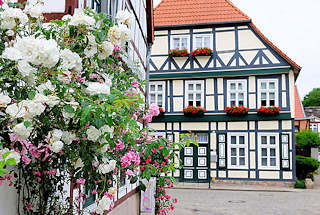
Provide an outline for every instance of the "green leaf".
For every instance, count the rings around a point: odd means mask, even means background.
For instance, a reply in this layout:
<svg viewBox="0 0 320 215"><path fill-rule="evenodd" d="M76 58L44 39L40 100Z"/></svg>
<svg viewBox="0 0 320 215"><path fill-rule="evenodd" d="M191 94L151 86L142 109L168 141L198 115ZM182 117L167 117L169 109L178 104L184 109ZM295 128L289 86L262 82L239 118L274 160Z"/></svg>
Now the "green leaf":
<svg viewBox="0 0 320 215"><path fill-rule="evenodd" d="M12 152L9 151L3 154L3 159L4 159Z"/></svg>
<svg viewBox="0 0 320 215"><path fill-rule="evenodd" d="M141 182L140 185L140 189L145 192L146 190L146 185L145 184Z"/></svg>
<svg viewBox="0 0 320 215"><path fill-rule="evenodd" d="M95 121L95 125L99 130L103 125L103 120L102 119L98 119L96 120Z"/></svg>
<svg viewBox="0 0 320 215"><path fill-rule="evenodd" d="M170 177L171 180L173 184L176 184L176 179L174 177Z"/></svg>
<svg viewBox="0 0 320 215"><path fill-rule="evenodd" d="M5 160L1 160L3 161L0 161L0 169L4 168L5 164Z"/></svg>
<svg viewBox="0 0 320 215"><path fill-rule="evenodd" d="M9 165L17 165L16 160L13 158L9 158L11 159L8 159L6 163Z"/></svg>
<svg viewBox="0 0 320 215"><path fill-rule="evenodd" d="M70 105L66 105L65 104L64 109L67 113L75 113L75 112L74 108Z"/></svg>
<svg viewBox="0 0 320 215"><path fill-rule="evenodd" d="M32 123L28 121L24 121L24 124L26 128L30 127L32 124Z"/></svg>
<svg viewBox="0 0 320 215"><path fill-rule="evenodd" d="M139 177L135 176L131 178L130 183L133 184L137 182L138 178Z"/></svg>

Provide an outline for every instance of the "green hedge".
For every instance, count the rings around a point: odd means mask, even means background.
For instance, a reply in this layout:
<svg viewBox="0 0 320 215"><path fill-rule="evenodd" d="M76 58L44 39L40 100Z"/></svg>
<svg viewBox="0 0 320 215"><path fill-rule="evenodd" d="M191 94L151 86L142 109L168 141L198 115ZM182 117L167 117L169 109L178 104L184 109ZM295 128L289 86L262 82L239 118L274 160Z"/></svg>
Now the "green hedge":
<svg viewBox="0 0 320 215"><path fill-rule="evenodd" d="M296 158L296 170L297 178L300 180L304 180L306 177L307 179L308 174L312 173L318 169L320 165L320 162L314 158L301 156L297 155Z"/></svg>
<svg viewBox="0 0 320 215"><path fill-rule="evenodd" d="M304 180L296 180L296 182L294 186L294 188L303 189L307 188L306 187L305 182Z"/></svg>

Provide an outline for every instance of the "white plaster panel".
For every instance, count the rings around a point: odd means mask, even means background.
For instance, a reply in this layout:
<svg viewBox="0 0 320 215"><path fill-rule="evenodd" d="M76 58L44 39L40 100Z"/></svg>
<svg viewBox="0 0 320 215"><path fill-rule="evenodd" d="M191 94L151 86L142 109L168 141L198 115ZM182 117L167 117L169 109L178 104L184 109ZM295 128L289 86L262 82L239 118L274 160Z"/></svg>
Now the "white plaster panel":
<svg viewBox="0 0 320 215"><path fill-rule="evenodd" d="M225 65L227 65L233 56L234 54L234 52L230 52L232 53L220 53L218 54L221 59Z"/></svg>
<svg viewBox="0 0 320 215"><path fill-rule="evenodd" d="M63 0L54 0L56 1L49 0L45 0L44 3L43 12L46 13L64 13L65 11L65 2L67 1ZM31 1L29 0L29 2L33 2ZM35 1L36 0L32 1L35 2Z"/></svg>
<svg viewBox="0 0 320 215"><path fill-rule="evenodd" d="M279 121L259 121L258 124L258 129L261 130L274 130L279 128Z"/></svg>
<svg viewBox="0 0 320 215"><path fill-rule="evenodd" d="M249 94L249 108L251 109L255 109L256 107L256 95L254 94Z"/></svg>
<svg viewBox="0 0 320 215"><path fill-rule="evenodd" d="M188 34L191 32L188 30L171 30L171 34Z"/></svg>
<svg viewBox="0 0 320 215"><path fill-rule="evenodd" d="M234 50L235 50L235 32L233 31L229 32L216 32L216 51Z"/></svg>
<svg viewBox="0 0 320 215"><path fill-rule="evenodd" d="M286 90L286 78L285 74L282 74L282 90Z"/></svg>
<svg viewBox="0 0 320 215"><path fill-rule="evenodd" d="M259 52L257 51L240 51L240 53L246 61L249 65L257 54Z"/></svg>
<svg viewBox="0 0 320 215"><path fill-rule="evenodd" d="M282 92L282 107L285 108L287 107L287 93L286 92Z"/></svg>
<svg viewBox="0 0 320 215"><path fill-rule="evenodd" d="M200 56L196 57L196 58L202 67L205 67L208 62L210 58L209 56Z"/></svg>
<svg viewBox="0 0 320 215"><path fill-rule="evenodd" d="M220 171L219 170L218 175L220 178L225 178L226 176L226 171Z"/></svg>
<svg viewBox="0 0 320 215"><path fill-rule="evenodd" d="M228 177L231 178L248 178L248 171L230 171L232 170L228 171Z"/></svg>
<svg viewBox="0 0 320 215"><path fill-rule="evenodd" d="M175 62L176 62L180 69L181 68L183 67L183 66L186 62L188 58L189 57L174 57Z"/></svg>
<svg viewBox="0 0 320 215"><path fill-rule="evenodd" d="M219 95L218 98L218 110L224 110L225 106L224 108L224 99L223 95Z"/></svg>
<svg viewBox="0 0 320 215"><path fill-rule="evenodd" d="M165 130L165 123L150 123L149 126L150 129L157 130Z"/></svg>
<svg viewBox="0 0 320 215"><path fill-rule="evenodd" d="M257 36L250 30L240 30L242 31L238 31L239 41L239 49L252 49L261 48L265 48L264 44L263 44Z"/></svg>
<svg viewBox="0 0 320 215"><path fill-rule="evenodd" d="M217 167L217 163L216 162L212 162L211 161L210 166L212 169L216 169Z"/></svg>
<svg viewBox="0 0 320 215"><path fill-rule="evenodd" d="M256 80L255 76L250 76L249 79L249 92L256 92Z"/></svg>
<svg viewBox="0 0 320 215"><path fill-rule="evenodd" d="M208 123L209 122L183 122L181 126L182 131L183 130L192 131L207 131L209 130Z"/></svg>
<svg viewBox="0 0 320 215"><path fill-rule="evenodd" d="M162 65L163 65L166 60L166 57L151 57L152 60L155 65L158 69L160 69Z"/></svg>
<svg viewBox="0 0 320 215"><path fill-rule="evenodd" d="M214 130L212 131L216 130L216 123L215 122L211 122L211 130Z"/></svg>
<svg viewBox="0 0 320 215"><path fill-rule="evenodd" d="M256 173L252 171L250 173L250 178L252 179L256 178Z"/></svg>
<svg viewBox="0 0 320 215"><path fill-rule="evenodd" d="M183 110L183 98L173 98L173 108L174 110L172 111L177 112L182 112Z"/></svg>
<svg viewBox="0 0 320 215"><path fill-rule="evenodd" d="M183 80L173 80L173 95L176 96L182 96L183 94Z"/></svg>
<svg viewBox="0 0 320 215"><path fill-rule="evenodd" d="M228 122L228 130L248 130L248 127L247 122Z"/></svg>
<svg viewBox="0 0 320 215"><path fill-rule="evenodd" d="M278 179L280 178L280 174L279 171L259 171L259 178L262 179Z"/></svg>
<svg viewBox="0 0 320 215"><path fill-rule="evenodd" d="M220 31L233 30L236 28L234 27L219 27L221 28L216 28L216 31Z"/></svg>
<svg viewBox="0 0 320 215"><path fill-rule="evenodd" d="M167 35L168 33L168 31L167 30L163 30L161 31L155 31L154 33L155 37L157 35Z"/></svg>
<svg viewBox="0 0 320 215"><path fill-rule="evenodd" d="M219 94L222 94L223 92L223 78L218 78L217 81L217 90Z"/></svg>
<svg viewBox="0 0 320 215"><path fill-rule="evenodd" d="M280 62L269 50L265 50L263 51L264 53L269 59L273 64L279 64Z"/></svg>
<svg viewBox="0 0 320 215"><path fill-rule="evenodd" d="M293 178L292 172L283 172L283 179L287 179L288 180Z"/></svg>
<svg viewBox="0 0 320 215"><path fill-rule="evenodd" d="M214 79L207 79L206 82L206 93L209 94L214 94Z"/></svg>
<svg viewBox="0 0 320 215"><path fill-rule="evenodd" d="M250 132L250 141L249 146L250 144L250 149L255 149L255 139L256 133Z"/></svg>
<svg viewBox="0 0 320 215"><path fill-rule="evenodd" d="M166 36L162 36L160 37L155 37L154 43L152 47L151 55L166 54L168 54L168 37Z"/></svg>
<svg viewBox="0 0 320 215"><path fill-rule="evenodd" d="M206 96L206 110L210 111L214 111L215 107L214 109L214 96Z"/></svg>
<svg viewBox="0 0 320 215"><path fill-rule="evenodd" d="M212 150L216 150L216 144L217 146L216 141L217 136L216 138L216 133L210 133L210 147Z"/></svg>
<svg viewBox="0 0 320 215"><path fill-rule="evenodd" d="M175 143L176 141L177 143L180 142L180 134L178 132L174 132ZM179 124L178 123L174 123L174 128L176 130L180 129L179 128L179 126L175 126L175 124Z"/></svg>
<svg viewBox="0 0 320 215"><path fill-rule="evenodd" d="M204 28L202 29L193 29L194 34L195 33L204 32L210 32L211 34L212 30L211 28Z"/></svg>
<svg viewBox="0 0 320 215"><path fill-rule="evenodd" d="M255 153L256 152L250 152L250 169L255 169L256 168Z"/></svg>
<svg viewBox="0 0 320 215"><path fill-rule="evenodd" d="M216 178L217 176L216 175L216 171L211 171L210 174L211 178Z"/></svg>
<svg viewBox="0 0 320 215"><path fill-rule="evenodd" d="M250 130L254 130L255 128L255 121L250 121L249 124L249 128Z"/></svg>

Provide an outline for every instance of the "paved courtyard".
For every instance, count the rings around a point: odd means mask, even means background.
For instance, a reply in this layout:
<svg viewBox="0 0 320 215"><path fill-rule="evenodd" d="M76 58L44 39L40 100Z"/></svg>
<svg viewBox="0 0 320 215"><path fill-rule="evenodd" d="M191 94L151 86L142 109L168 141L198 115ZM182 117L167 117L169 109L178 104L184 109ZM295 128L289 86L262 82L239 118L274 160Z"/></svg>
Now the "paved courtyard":
<svg viewBox="0 0 320 215"><path fill-rule="evenodd" d="M253 191L235 191L213 190L204 189L200 190L188 189L174 189L169 192L173 195L171 196L179 198L179 202L176 206L176 210L171 214L178 215L320 215L320 189L306 190L300 190L293 192L275 192Z"/></svg>

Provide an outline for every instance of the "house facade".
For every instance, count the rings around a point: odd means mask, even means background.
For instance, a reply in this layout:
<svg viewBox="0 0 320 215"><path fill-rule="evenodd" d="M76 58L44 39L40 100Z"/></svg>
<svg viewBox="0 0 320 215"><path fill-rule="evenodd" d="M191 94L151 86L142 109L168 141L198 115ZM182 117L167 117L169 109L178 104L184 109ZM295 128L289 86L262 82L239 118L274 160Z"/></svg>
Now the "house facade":
<svg viewBox="0 0 320 215"><path fill-rule="evenodd" d="M295 131L296 133L307 129L310 129L310 119L305 113L305 111L298 92L297 86L295 86Z"/></svg>
<svg viewBox="0 0 320 215"><path fill-rule="evenodd" d="M252 22L250 18L233 5L229 0L202 0L186 1L164 0L154 9L155 39L151 54L150 67L149 102L157 104L163 108L165 112L162 116L156 118L150 126L155 136L163 136L171 140L179 141L180 135L191 132L194 139L198 142L198 146L191 145L176 155L183 161L183 168L177 171L174 176L181 182L209 182L213 179L219 181L247 180L256 181L291 182L295 181L295 150L294 135L295 103L294 90L295 82L301 68L266 38ZM250 109L247 115L226 115L225 107L234 105L246 107ZM204 107L206 112L202 115L186 115L183 109L190 105ZM214 52L204 56L194 54L168 54L178 49L190 53L205 47ZM281 107L278 115L258 114L258 108L271 106Z"/></svg>

